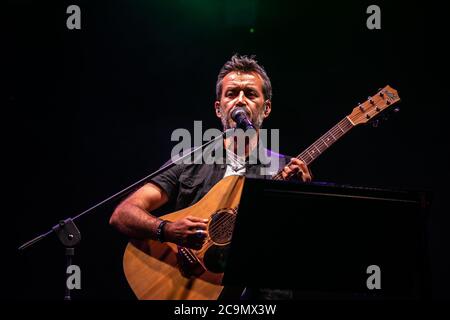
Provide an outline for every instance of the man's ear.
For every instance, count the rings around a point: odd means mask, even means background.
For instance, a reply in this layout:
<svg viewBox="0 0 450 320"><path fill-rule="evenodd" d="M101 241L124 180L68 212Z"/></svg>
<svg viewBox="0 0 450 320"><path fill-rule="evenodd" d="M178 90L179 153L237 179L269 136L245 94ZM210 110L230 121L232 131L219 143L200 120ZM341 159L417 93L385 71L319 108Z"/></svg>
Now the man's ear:
<svg viewBox="0 0 450 320"><path fill-rule="evenodd" d="M267 118L269 115L271 111L271 102L270 100L266 100L264 104L264 118Z"/></svg>
<svg viewBox="0 0 450 320"><path fill-rule="evenodd" d="M220 118L221 118L222 114L221 113L220 107L220 103L219 101L215 101L214 108L215 106L216 116Z"/></svg>

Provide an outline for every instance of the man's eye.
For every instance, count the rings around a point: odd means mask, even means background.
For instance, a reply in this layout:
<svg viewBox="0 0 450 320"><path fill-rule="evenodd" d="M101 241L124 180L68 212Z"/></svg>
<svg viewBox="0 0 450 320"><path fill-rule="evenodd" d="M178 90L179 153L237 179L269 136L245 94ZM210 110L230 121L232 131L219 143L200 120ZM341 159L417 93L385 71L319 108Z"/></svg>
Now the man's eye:
<svg viewBox="0 0 450 320"><path fill-rule="evenodd" d="M226 95L227 97L231 97L234 96L234 93L230 91L231 92L227 92Z"/></svg>

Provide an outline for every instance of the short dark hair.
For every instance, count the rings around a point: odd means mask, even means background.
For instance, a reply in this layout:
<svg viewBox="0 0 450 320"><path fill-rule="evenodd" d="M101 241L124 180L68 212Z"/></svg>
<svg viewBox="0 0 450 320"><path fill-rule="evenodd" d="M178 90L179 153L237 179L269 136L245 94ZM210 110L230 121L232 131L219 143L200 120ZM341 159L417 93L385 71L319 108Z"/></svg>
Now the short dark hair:
<svg viewBox="0 0 450 320"><path fill-rule="evenodd" d="M255 60L255 56L253 55L249 57L245 55L241 56L235 54L224 65L220 70L216 84L216 99L219 101L222 93L222 82L224 77L229 73L235 71L239 71L247 73L254 72L258 73L261 77L263 81L263 92L265 100L272 100L272 89L271 82L264 68Z"/></svg>

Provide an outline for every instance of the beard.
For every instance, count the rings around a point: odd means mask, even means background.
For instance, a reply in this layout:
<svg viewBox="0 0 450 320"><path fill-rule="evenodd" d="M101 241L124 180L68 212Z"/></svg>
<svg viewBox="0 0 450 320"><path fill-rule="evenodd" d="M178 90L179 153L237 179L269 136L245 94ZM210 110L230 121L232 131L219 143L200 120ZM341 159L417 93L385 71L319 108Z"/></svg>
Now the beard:
<svg viewBox="0 0 450 320"><path fill-rule="evenodd" d="M221 106L221 111L222 117L221 115L221 120L223 127L224 131L225 130L232 128L236 128L236 123L231 118L231 112L227 114L224 111ZM257 114L254 114L251 120L252 123L255 128L256 129L260 129L262 126L264 118L264 112L262 111Z"/></svg>

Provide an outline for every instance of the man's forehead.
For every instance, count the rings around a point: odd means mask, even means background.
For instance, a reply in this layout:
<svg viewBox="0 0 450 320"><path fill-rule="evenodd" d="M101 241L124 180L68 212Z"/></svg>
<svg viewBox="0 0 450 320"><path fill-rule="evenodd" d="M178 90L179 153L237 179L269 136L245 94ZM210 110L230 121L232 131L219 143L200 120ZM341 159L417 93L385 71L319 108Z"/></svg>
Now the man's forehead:
<svg viewBox="0 0 450 320"><path fill-rule="evenodd" d="M258 73L254 72L246 72L234 71L229 73L223 78L223 82L222 82L224 86L247 85L256 85L254 86L262 85L263 82L261 77Z"/></svg>

